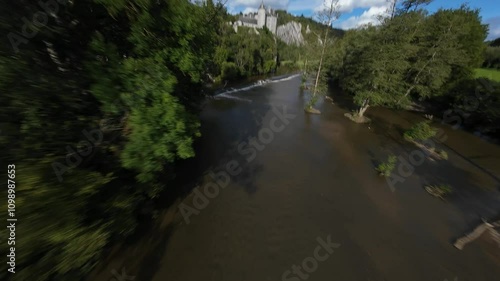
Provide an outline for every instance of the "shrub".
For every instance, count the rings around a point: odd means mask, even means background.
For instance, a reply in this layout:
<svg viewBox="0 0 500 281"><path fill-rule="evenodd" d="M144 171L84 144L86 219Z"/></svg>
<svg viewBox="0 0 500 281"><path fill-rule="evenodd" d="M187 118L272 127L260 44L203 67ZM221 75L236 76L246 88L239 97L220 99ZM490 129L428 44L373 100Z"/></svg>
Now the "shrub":
<svg viewBox="0 0 500 281"><path fill-rule="evenodd" d="M446 151L442 150L437 153L441 156L440 157L446 160L448 160L448 155Z"/></svg>
<svg viewBox="0 0 500 281"><path fill-rule="evenodd" d="M453 188L449 185L445 184L439 184L441 185L436 185L426 186L425 189L427 192L436 197L443 199L443 197L448 195L452 193L453 192Z"/></svg>
<svg viewBox="0 0 500 281"><path fill-rule="evenodd" d="M413 126L407 131L404 134L404 138L409 141L423 141L435 136L437 134L437 130L434 128L430 126L431 121L427 120L428 121L423 121L418 123Z"/></svg>
<svg viewBox="0 0 500 281"><path fill-rule="evenodd" d="M307 81L307 76L304 74L302 74L301 78L301 82L304 83L308 82Z"/></svg>
<svg viewBox="0 0 500 281"><path fill-rule="evenodd" d="M239 72L238 68L236 64L232 62L225 62L222 64L221 71L221 76L223 80L231 80L236 78L239 76Z"/></svg>
<svg viewBox="0 0 500 281"><path fill-rule="evenodd" d="M301 79L301 84L300 89L307 89L307 76L304 74L302 74Z"/></svg>
<svg viewBox="0 0 500 281"><path fill-rule="evenodd" d="M265 60L264 67L264 73L269 73L273 72L276 68L276 64L275 60L267 60L266 62Z"/></svg>
<svg viewBox="0 0 500 281"><path fill-rule="evenodd" d="M392 155L391 154L388 158L387 162L384 162L379 165L378 166L376 169L379 173L381 176L388 177L390 176L392 172L395 168L397 160L396 156Z"/></svg>

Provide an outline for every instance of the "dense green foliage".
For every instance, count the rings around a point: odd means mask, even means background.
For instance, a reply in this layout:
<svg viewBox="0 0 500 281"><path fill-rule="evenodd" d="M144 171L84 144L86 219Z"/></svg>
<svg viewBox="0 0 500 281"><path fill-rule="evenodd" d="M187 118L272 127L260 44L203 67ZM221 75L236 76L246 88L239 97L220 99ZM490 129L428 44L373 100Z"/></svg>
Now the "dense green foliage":
<svg viewBox="0 0 500 281"><path fill-rule="evenodd" d="M11 44L2 44L0 51L0 90L2 146L9 148L2 153L2 163L15 163L17 175L16 203L19 220L16 253L18 270L15 280L78 280L92 269L109 241L134 233L139 211L147 201L157 196L164 186L158 179L159 175L173 176L168 172L177 159L193 157L192 142L199 136L196 105L202 96L201 91L216 43L212 20L217 8L212 4L196 5L184 0L155 1L149 0L133 1L89 0L60 3L54 2L45 25L23 27L22 17L30 18L40 8L35 1L12 1L2 4L7 13L3 13L0 27L4 34L10 34ZM6 201L2 201L1 216L6 217ZM23 35L23 29L32 31L31 35ZM0 235L8 236L4 227ZM7 272L3 262L2 274Z"/></svg>
<svg viewBox="0 0 500 281"><path fill-rule="evenodd" d="M245 77L270 73L276 70L277 64L277 56L278 48L276 40L270 31L266 29L260 30L256 32L253 28L238 27L238 33L230 26L222 26L223 32L219 42L216 48L214 61L216 66L215 76L220 80L229 80L241 77Z"/></svg>
<svg viewBox="0 0 500 281"><path fill-rule="evenodd" d="M460 80L472 77L476 68L481 65L485 47L484 43L487 33L487 27L481 24L479 12L466 6L456 9L441 9L431 15L421 7L405 8L408 1L403 1L392 17L385 18L380 26L369 26L348 32L337 46L338 55L335 56L330 69L345 90L353 96L353 100L359 107L359 114L363 115L368 106L407 107L416 99L427 99L447 93L447 87Z"/></svg>
<svg viewBox="0 0 500 281"><path fill-rule="evenodd" d="M418 123L413 126L407 131L404 133L404 137L406 140L413 141L424 141L429 139L433 137L437 134L437 130L434 128L430 126L431 121L423 121Z"/></svg>
<svg viewBox="0 0 500 281"><path fill-rule="evenodd" d="M443 116L443 121L456 128L461 127L478 132L493 136L500 137L500 83L484 78L472 78L459 81L449 90L449 94L445 95L440 99L434 102L440 106L441 112L445 112Z"/></svg>
<svg viewBox="0 0 500 281"><path fill-rule="evenodd" d="M331 75L348 94L352 95L354 104L358 106L357 116L362 116L369 106L380 106L396 108L407 108L424 100L434 105L433 112L442 115L443 122L494 136L500 136L500 118L499 99L500 85L494 81L498 79L496 70L476 69L481 66L495 68L497 64L496 52L498 47L498 40L484 44L487 33L487 26L483 25L478 11L465 6L455 9L442 9L432 14L421 7L405 9L405 1L395 1L397 10L392 17L385 18L380 26L368 26L348 31L342 39L336 41L333 47L329 66Z"/></svg>

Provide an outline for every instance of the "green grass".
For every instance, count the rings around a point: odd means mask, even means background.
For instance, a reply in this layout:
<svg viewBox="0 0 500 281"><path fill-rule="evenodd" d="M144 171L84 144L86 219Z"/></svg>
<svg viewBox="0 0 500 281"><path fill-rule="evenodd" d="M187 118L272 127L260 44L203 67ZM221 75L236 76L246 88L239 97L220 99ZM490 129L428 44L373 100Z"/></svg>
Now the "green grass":
<svg viewBox="0 0 500 281"><path fill-rule="evenodd" d="M490 79L494 81L500 82L500 70L490 69L486 69L482 68L480 69L476 69L476 78L480 78L481 77Z"/></svg>
<svg viewBox="0 0 500 281"><path fill-rule="evenodd" d="M409 141L424 141L429 139L433 137L437 134L437 129L431 126L430 125L432 121L428 120L417 123L404 133L404 138Z"/></svg>
<svg viewBox="0 0 500 281"><path fill-rule="evenodd" d="M390 155L388 158L387 162L381 163L376 169L379 173L382 176L386 177L390 177L390 176L396 165L397 159L395 155Z"/></svg>

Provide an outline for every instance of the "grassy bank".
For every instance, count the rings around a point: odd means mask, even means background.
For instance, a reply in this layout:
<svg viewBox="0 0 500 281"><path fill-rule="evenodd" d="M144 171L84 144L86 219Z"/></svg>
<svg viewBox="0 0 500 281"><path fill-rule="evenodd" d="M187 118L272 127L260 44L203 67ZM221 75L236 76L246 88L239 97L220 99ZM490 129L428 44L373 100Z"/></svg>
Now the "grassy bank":
<svg viewBox="0 0 500 281"><path fill-rule="evenodd" d="M482 68L480 69L476 69L476 78L480 78L481 77L490 79L494 81L500 82L500 70L492 69L488 69Z"/></svg>

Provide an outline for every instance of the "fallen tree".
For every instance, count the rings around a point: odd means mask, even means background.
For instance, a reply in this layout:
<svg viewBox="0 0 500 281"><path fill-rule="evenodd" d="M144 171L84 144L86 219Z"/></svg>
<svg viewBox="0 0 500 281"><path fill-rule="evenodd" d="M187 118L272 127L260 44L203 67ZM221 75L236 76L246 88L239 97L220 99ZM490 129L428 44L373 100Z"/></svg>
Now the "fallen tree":
<svg viewBox="0 0 500 281"><path fill-rule="evenodd" d="M462 250L465 245L475 240L481 236L484 232L488 231L492 235L494 240L498 242L500 248L500 233L496 230L494 229L500 227L500 220L496 221L497 222L490 223L486 222L483 218L483 223L478 226L470 233L458 239L457 240L454 244L454 245L457 249Z"/></svg>

